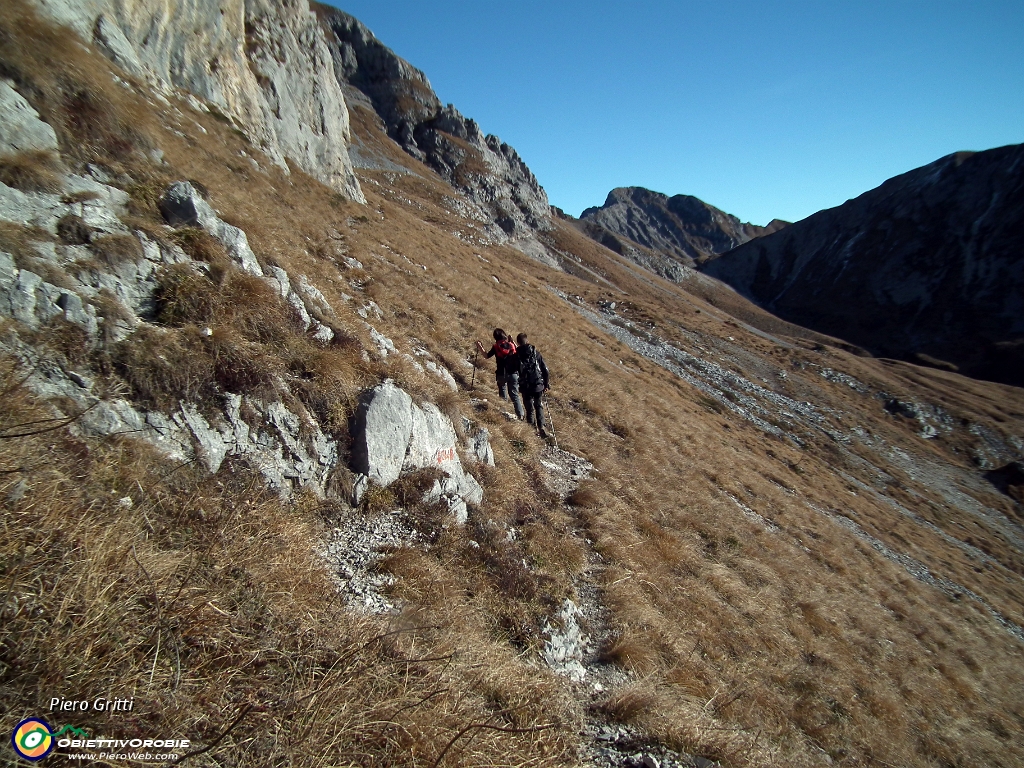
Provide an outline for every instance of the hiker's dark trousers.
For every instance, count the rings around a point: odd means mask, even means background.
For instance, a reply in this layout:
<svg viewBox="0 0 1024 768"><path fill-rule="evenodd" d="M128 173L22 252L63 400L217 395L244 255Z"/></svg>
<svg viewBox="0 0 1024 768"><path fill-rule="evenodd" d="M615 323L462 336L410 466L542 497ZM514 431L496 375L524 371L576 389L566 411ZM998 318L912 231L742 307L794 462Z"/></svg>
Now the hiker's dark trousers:
<svg viewBox="0 0 1024 768"><path fill-rule="evenodd" d="M535 424L534 415L534 411L536 414L536 425L540 431L544 429L544 413L542 399L542 393L523 393L523 399L525 407L526 417L526 421L531 424Z"/></svg>
<svg viewBox="0 0 1024 768"><path fill-rule="evenodd" d="M514 373L508 376L497 376L496 380L498 388L499 396L504 400L511 399L516 415L520 420L524 417L522 404L520 400L519 385L519 373Z"/></svg>

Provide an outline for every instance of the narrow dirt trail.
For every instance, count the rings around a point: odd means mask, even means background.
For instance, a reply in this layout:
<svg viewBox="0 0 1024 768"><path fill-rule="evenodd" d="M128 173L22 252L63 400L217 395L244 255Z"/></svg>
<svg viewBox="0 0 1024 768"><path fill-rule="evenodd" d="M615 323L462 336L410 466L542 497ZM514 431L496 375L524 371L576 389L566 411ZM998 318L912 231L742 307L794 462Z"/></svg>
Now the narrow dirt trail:
<svg viewBox="0 0 1024 768"><path fill-rule="evenodd" d="M652 739L637 728L615 722L606 715L602 704L626 690L637 680L630 672L606 660L605 651L615 641L610 612L604 601L602 585L607 562L594 548L585 522L567 500L582 481L592 479L593 465L584 458L548 445L538 458L548 487L559 496L577 523L573 534L586 545L587 564L575 582L575 600L567 598L545 626L545 643L542 655L544 661L553 671L563 676L585 715L581 738L580 762L588 768L710 768L719 764L704 758L674 751Z"/></svg>

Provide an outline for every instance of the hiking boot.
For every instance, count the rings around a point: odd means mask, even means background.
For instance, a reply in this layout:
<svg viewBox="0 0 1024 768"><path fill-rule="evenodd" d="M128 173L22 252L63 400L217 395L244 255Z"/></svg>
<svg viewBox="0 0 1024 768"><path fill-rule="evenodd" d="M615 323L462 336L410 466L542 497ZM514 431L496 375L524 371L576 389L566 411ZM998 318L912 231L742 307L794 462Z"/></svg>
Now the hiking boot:
<svg viewBox="0 0 1024 768"><path fill-rule="evenodd" d="M543 439L547 439L549 436L547 432L542 428L539 431L539 436Z"/></svg>

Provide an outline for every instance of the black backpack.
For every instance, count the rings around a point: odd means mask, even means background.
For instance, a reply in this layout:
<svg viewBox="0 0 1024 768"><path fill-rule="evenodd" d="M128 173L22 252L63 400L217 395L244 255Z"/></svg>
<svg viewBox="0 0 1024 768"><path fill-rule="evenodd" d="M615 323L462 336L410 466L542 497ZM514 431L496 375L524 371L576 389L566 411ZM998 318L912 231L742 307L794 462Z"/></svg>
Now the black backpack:
<svg viewBox="0 0 1024 768"><path fill-rule="evenodd" d="M544 388L544 379L539 363L536 348L530 344L519 348L520 364L520 388L526 391L538 391Z"/></svg>

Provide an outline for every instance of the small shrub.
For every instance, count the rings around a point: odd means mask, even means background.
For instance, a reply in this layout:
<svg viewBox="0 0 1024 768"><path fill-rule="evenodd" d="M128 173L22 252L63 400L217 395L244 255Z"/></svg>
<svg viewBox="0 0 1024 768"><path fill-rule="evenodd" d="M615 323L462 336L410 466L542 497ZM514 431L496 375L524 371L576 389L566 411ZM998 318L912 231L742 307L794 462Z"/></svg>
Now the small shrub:
<svg viewBox="0 0 1024 768"><path fill-rule="evenodd" d="M105 345L111 343L116 335L118 328L133 327L136 322L135 314L121 302L120 298L105 288L100 290L98 294L91 299L91 303L96 307L98 315L103 318L103 322L100 326Z"/></svg>
<svg viewBox="0 0 1024 768"><path fill-rule="evenodd" d="M639 716L656 709L656 696L647 686L641 683L637 683L628 687L621 688L606 699L597 706L598 710L611 720L620 723L629 723L635 720Z"/></svg>
<svg viewBox="0 0 1024 768"><path fill-rule="evenodd" d="M206 324L212 322L217 301L217 290L208 277L200 273L189 264L177 264L166 268L158 275L158 287L154 294L155 310L155 319L160 323L172 326L181 326L189 323Z"/></svg>
<svg viewBox="0 0 1024 768"><path fill-rule="evenodd" d="M811 602L806 601L802 601L796 604L806 623L816 635L820 635L828 633L834 633L835 630L830 621L820 613L818 606Z"/></svg>
<svg viewBox="0 0 1024 768"><path fill-rule="evenodd" d="M68 322L61 316L57 316L50 321L40 332L38 337L41 344L61 355L70 364L76 366L84 365L88 363L94 346L85 330L79 326Z"/></svg>
<svg viewBox="0 0 1024 768"><path fill-rule="evenodd" d="M155 317L159 323L174 326L183 326L191 323L213 326L215 330L230 326L241 340L274 345L282 349L294 348L300 341L302 329L294 308L284 303L273 289L262 279L245 273L229 264L220 275L219 284L215 284L214 277L205 275L187 263L169 266L160 273L158 288L155 293Z"/></svg>
<svg viewBox="0 0 1024 768"><path fill-rule="evenodd" d="M186 179L187 181L196 191L204 201L209 201L210 195L208 188L204 184L193 178Z"/></svg>
<svg viewBox="0 0 1024 768"><path fill-rule="evenodd" d="M10 222L0 221L0 249L12 255L17 262L38 257L38 252L34 246L34 242L45 242L53 239L46 231L36 227L17 224Z"/></svg>
<svg viewBox="0 0 1024 768"><path fill-rule="evenodd" d="M587 416L599 416L604 412L594 402L580 398L572 398L569 402L570 406L580 413Z"/></svg>
<svg viewBox="0 0 1024 768"><path fill-rule="evenodd" d="M444 477L444 473L435 467L429 467L403 474L396 482L389 486L395 498L396 503L407 509L421 504L424 495L433 487L435 482Z"/></svg>
<svg viewBox="0 0 1024 768"><path fill-rule="evenodd" d="M290 377L289 386L320 423L322 428L333 433L337 439L347 439L349 419L355 412L358 396L367 383L363 379L362 363L358 349L345 346L323 348L309 344L303 337L287 347L284 365Z"/></svg>
<svg viewBox="0 0 1024 768"><path fill-rule="evenodd" d="M457 393L448 390L435 397L435 403L441 412L448 416L451 420L458 435L463 436L463 427L461 409L461 401Z"/></svg>
<svg viewBox="0 0 1024 768"><path fill-rule="evenodd" d="M150 179L131 184L126 188L129 198L127 206L130 214L163 223L163 217L159 209L159 202L168 184L164 180Z"/></svg>
<svg viewBox="0 0 1024 768"><path fill-rule="evenodd" d="M614 637L601 651L599 657L602 662L615 664L640 674L649 673L657 664L659 656L657 650L653 647L651 638L640 636L627 632Z"/></svg>
<svg viewBox="0 0 1024 768"><path fill-rule="evenodd" d="M388 487L381 487L375 484L371 483L366 490L361 501L361 507L368 514L377 514L382 512L389 511L396 506L396 498L394 492Z"/></svg>
<svg viewBox="0 0 1024 768"><path fill-rule="evenodd" d="M62 196L61 200L64 204L69 205L100 199L102 196L97 192L89 190L83 190L66 194Z"/></svg>
<svg viewBox="0 0 1024 768"><path fill-rule="evenodd" d="M174 230L169 237L176 244L188 255L194 260L204 262L210 265L212 275L216 281L231 268L231 260L221 242L199 227L187 226Z"/></svg>
<svg viewBox="0 0 1024 768"><path fill-rule="evenodd" d="M483 566L492 584L502 598L520 601L529 601L538 597L538 578L524 562L524 554L519 542L508 540L506 529L490 520L475 519L473 527L473 539L480 545L472 551L474 556Z"/></svg>
<svg viewBox="0 0 1024 768"><path fill-rule="evenodd" d="M200 330L192 326L177 330L162 330L145 326L115 346L111 353L111 363L115 371L131 388L135 396L146 405L168 413L184 401L201 401L215 393L215 379L214 362L206 350Z"/></svg>
<svg viewBox="0 0 1024 768"><path fill-rule="evenodd" d="M214 330L208 341L209 352L213 363L213 377L219 387L225 391L237 394L251 394L262 395L272 392L275 378L279 375L280 362L267 354L259 345L237 338L231 330L220 327Z"/></svg>
<svg viewBox="0 0 1024 768"><path fill-rule="evenodd" d="M428 504L423 497L444 474L436 468L426 468L404 475L389 488L394 494L396 503L405 510L408 522L427 542L434 543L438 541L443 533L446 520L449 514L447 506L439 500Z"/></svg>
<svg viewBox="0 0 1024 768"><path fill-rule="evenodd" d="M720 414L724 412L723 406L716 400L706 395L700 394L697 398L697 403L701 405L706 410L711 413Z"/></svg>
<svg viewBox="0 0 1024 768"><path fill-rule="evenodd" d="M228 322L248 340L285 347L293 346L304 331L295 308L283 301L279 295L265 280L237 269L232 265L223 276L221 288L218 294L216 316L223 322Z"/></svg>
<svg viewBox="0 0 1024 768"><path fill-rule="evenodd" d="M617 436L624 439L627 439L632 436L632 430L626 425L620 422L611 421L606 424L608 431Z"/></svg>

